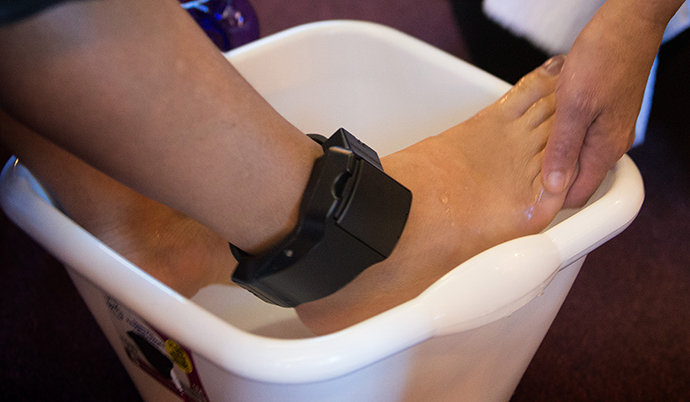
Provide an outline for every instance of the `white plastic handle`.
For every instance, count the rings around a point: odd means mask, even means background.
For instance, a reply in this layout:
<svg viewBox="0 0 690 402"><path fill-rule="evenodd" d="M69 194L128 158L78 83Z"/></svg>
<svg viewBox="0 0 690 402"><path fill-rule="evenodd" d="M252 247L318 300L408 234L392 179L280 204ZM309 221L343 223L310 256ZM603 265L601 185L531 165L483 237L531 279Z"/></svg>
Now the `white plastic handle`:
<svg viewBox="0 0 690 402"><path fill-rule="evenodd" d="M467 261L437 282L423 293L417 299L431 315L435 326L434 333L441 335L472 329L509 315L540 294L557 274L562 260L556 247L548 235L540 234L520 238L498 245L486 252L480 254ZM460 308L448 308L452 306L464 306Z"/></svg>

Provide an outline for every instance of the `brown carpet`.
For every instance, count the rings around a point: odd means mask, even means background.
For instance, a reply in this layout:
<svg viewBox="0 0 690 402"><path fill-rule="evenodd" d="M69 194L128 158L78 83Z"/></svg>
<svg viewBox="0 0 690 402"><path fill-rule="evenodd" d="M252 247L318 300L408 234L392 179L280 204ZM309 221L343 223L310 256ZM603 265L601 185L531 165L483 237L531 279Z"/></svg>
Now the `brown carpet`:
<svg viewBox="0 0 690 402"><path fill-rule="evenodd" d="M689 167L690 89L690 32L663 48L656 94L647 142L630 153L645 177L647 197L639 217L628 230L590 255L560 313L520 384L512 401L690 401L690 282L690 226ZM141 399L60 265L0 214L0 326L0 401L137 401ZM265 35L310 21L343 18L369 20L395 27L460 57L467 58L467 48L457 31L450 5L445 0L417 1L407 0L299 1L253 0ZM0 150L3 162L10 155Z"/></svg>

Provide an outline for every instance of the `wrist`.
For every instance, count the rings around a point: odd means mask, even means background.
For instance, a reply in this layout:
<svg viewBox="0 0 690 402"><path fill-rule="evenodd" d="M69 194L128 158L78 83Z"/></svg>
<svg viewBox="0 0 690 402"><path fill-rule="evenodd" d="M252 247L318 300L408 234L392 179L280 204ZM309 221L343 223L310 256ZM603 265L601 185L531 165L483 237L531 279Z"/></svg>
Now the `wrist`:
<svg viewBox="0 0 690 402"><path fill-rule="evenodd" d="M638 0L634 1L624 0L607 0L597 13L604 13L614 20L614 24L621 26L621 29L628 29L632 26L649 34L655 34L662 35L667 25L684 1L685 0Z"/></svg>

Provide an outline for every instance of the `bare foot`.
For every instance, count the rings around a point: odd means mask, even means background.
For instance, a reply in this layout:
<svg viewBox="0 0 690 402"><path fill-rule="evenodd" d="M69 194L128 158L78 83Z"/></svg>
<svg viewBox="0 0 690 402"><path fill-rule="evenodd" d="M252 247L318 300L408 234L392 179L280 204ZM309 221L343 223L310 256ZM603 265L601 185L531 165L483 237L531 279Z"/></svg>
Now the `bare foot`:
<svg viewBox="0 0 690 402"><path fill-rule="evenodd" d="M549 195L542 190L541 169L542 156L555 110L554 91L563 57L552 60L526 76L501 99L464 123L383 159L384 169L413 192L413 202L408 222L397 247L387 260L369 268L344 288L329 297L298 306L297 310L304 323L316 333L323 334L344 328L412 299L450 270L471 257L493 246L517 237L537 233L548 225L563 205L563 196Z"/></svg>
<svg viewBox="0 0 690 402"><path fill-rule="evenodd" d="M66 214L81 226L130 261L184 296L191 297L201 288L212 283L231 283L231 276L236 264L226 241L215 233L188 217L164 205L145 197L105 175L35 133L0 111L0 132L24 165L36 175Z"/></svg>

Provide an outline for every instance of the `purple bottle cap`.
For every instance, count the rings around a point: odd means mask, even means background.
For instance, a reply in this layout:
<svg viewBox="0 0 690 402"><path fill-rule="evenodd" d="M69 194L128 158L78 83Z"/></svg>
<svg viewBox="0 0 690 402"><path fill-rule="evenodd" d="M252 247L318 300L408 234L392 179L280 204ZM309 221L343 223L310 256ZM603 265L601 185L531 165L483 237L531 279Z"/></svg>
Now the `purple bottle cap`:
<svg viewBox="0 0 690 402"><path fill-rule="evenodd" d="M179 0L183 8L187 10L217 47L225 52L259 38L259 25L255 11L247 0L199 0L191 1Z"/></svg>

